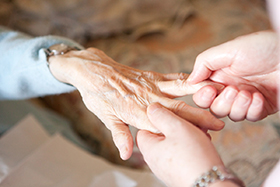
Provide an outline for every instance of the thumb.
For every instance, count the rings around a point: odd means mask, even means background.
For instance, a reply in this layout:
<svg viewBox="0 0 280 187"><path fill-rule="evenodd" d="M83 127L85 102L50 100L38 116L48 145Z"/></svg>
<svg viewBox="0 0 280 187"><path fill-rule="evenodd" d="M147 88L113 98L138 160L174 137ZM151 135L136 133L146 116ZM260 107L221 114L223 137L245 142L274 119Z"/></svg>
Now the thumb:
<svg viewBox="0 0 280 187"><path fill-rule="evenodd" d="M142 154L145 154L149 152L149 150L152 150L157 143L165 138L162 134L155 134L149 131L145 130L139 130L137 133L136 139L136 143L139 149Z"/></svg>
<svg viewBox="0 0 280 187"><path fill-rule="evenodd" d="M235 47L231 45L235 44L235 43L231 41L225 43L209 49L203 52L197 56L195 63L194 68L188 79L188 83L195 84L202 81L207 79L211 76L212 72L216 71L223 68L228 67L232 64L236 56L237 50L233 50L235 49Z"/></svg>
<svg viewBox="0 0 280 187"><path fill-rule="evenodd" d="M149 105L147 110L147 114L149 119L154 126L163 134L167 137L168 136L176 134L176 132L181 128L179 127L186 123L187 123L191 124L188 122L176 115L171 111L165 108L159 104L158 103L154 103L150 105Z"/></svg>

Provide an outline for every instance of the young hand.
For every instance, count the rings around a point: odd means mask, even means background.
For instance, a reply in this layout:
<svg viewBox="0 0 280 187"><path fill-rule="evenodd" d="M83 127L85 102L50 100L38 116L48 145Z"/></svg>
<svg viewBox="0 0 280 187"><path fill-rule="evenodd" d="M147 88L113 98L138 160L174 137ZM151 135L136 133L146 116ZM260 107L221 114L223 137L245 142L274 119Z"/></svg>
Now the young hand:
<svg viewBox="0 0 280 187"><path fill-rule="evenodd" d="M252 121L260 120L278 111L277 102L277 86L279 78L277 38L275 32L265 31L255 33L237 38L233 40L207 50L199 55L196 60L193 72L191 74L188 81L189 84L195 84L205 80L208 80L225 85L224 89L220 94L213 86L205 86L192 96L196 104L203 108L208 108L218 117L223 117L228 116L234 121L238 121L246 119Z"/></svg>
<svg viewBox="0 0 280 187"><path fill-rule="evenodd" d="M137 135L137 144L146 162L154 173L168 186L176 187L187 186L192 186L197 178L210 169L215 165L224 165L209 138L201 130L191 123L179 117L159 104L151 104L147 110L147 114L152 124L162 132L162 134L155 134L145 130L140 130Z"/></svg>

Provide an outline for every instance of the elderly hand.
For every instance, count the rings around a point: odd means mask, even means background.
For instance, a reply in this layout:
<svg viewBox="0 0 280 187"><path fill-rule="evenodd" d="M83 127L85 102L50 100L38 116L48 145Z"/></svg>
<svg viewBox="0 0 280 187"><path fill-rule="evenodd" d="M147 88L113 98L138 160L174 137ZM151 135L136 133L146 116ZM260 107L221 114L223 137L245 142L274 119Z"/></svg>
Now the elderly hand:
<svg viewBox="0 0 280 187"><path fill-rule="evenodd" d="M197 57L193 71L187 81L191 84L196 84L205 80L210 80L214 82L223 84L227 87L219 94L216 89L211 86L202 87L193 97L196 104L203 108L210 108L213 114L219 117L229 116L234 121L238 121L246 119L252 121L260 120L278 111L277 102L277 85L279 81L277 38L275 33L267 31L265 32L260 32L241 37L218 46L209 49L202 53Z"/></svg>
<svg viewBox="0 0 280 187"><path fill-rule="evenodd" d="M94 48L78 51L71 51L63 55L49 57L50 69L53 75L60 81L74 85L79 91L87 108L100 118L106 126L112 133L113 139L120 152L122 158L127 159L131 156L133 147L133 139L128 126L131 125L137 128L148 130L154 132L159 132L149 121L146 114L146 109L149 104L153 102L158 102L167 108L171 110L183 118L200 127L205 131L208 129L219 130L225 126L223 122L217 119L208 112L203 110L191 107L181 101L170 99L175 97L188 94L197 91L205 82L201 85L189 86L182 86L189 75L183 74L170 74L164 75L159 73L142 71L125 66L116 62L99 50Z"/></svg>
<svg viewBox="0 0 280 187"><path fill-rule="evenodd" d="M173 187L192 186L199 177L204 173L210 170L214 166L223 166L223 163L215 148L208 137L204 133L191 123L179 117L170 111L158 104L152 104L148 107L147 114L152 124L162 132L162 134L156 134L143 130L138 131L136 140L140 151L143 155L146 162L155 175L161 179L167 186ZM228 181L224 181L222 182L215 182L212 186L238 186Z"/></svg>

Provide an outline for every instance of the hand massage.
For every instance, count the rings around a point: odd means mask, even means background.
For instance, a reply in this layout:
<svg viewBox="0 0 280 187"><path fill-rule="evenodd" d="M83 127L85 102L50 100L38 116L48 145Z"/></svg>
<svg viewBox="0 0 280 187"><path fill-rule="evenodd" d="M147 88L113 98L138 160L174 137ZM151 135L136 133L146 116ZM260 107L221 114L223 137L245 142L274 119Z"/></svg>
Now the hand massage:
<svg viewBox="0 0 280 187"><path fill-rule="evenodd" d="M191 75L184 73L172 73L166 74L133 68L117 62L99 49L92 47L86 48L74 41L65 37L51 35L36 37L4 27L0 27L0 49L1 53L0 66L0 100L20 100L44 96L71 92L77 90L88 110L98 117L110 131L114 142L123 160L129 159L133 153L133 147L135 142L145 161L153 173L166 185L172 187L207 187L245 187L244 182L225 166L221 157L211 141L211 137L208 131L221 131L226 124L218 118L227 117L235 122L246 120L256 122L279 111L279 61L280 13L279 14L280 3L270 0L268 4L275 31L262 31L245 35L208 49L197 56ZM278 163L263 184L264 187L280 185L278 177L280 173L280 166ZM198 107L193 107L176 98L193 94L193 100ZM137 127L138 131L135 141L130 130L130 126Z"/></svg>

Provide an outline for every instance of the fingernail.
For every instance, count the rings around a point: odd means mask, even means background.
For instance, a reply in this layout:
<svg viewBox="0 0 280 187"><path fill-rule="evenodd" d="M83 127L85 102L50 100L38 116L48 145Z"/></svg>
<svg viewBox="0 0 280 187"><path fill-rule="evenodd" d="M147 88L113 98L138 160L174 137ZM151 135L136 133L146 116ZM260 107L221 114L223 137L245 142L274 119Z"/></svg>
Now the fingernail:
<svg viewBox="0 0 280 187"><path fill-rule="evenodd" d="M120 149L120 157L124 160L126 160L126 156L125 156L128 151L128 150L125 144L124 144L121 146L120 147L119 151Z"/></svg>
<svg viewBox="0 0 280 187"><path fill-rule="evenodd" d="M154 127L152 127L148 130L151 132L156 134L160 134L162 132L160 131Z"/></svg>
<svg viewBox="0 0 280 187"><path fill-rule="evenodd" d="M217 89L218 93L219 93L226 87L224 85L220 84L214 84L213 86Z"/></svg>
<svg viewBox="0 0 280 187"><path fill-rule="evenodd" d="M187 82L192 82L194 76L192 72L187 79Z"/></svg>
<svg viewBox="0 0 280 187"><path fill-rule="evenodd" d="M257 107L261 106L262 103L261 100L257 99L253 99L251 106L253 107Z"/></svg>
<svg viewBox="0 0 280 187"><path fill-rule="evenodd" d="M205 101L207 101L212 100L215 96L215 95L211 90L207 89L203 92L201 99Z"/></svg>
<svg viewBox="0 0 280 187"><path fill-rule="evenodd" d="M238 93L237 91L232 89L228 89L227 91L226 89L225 98L228 100L234 100Z"/></svg>
<svg viewBox="0 0 280 187"><path fill-rule="evenodd" d="M157 110L161 108L161 105L157 104L159 103L154 103L150 105L149 105L148 109L148 113L151 115L153 115Z"/></svg>
<svg viewBox="0 0 280 187"><path fill-rule="evenodd" d="M236 101L239 106L246 106L250 100L249 99L247 96L240 94L237 99L237 101Z"/></svg>

